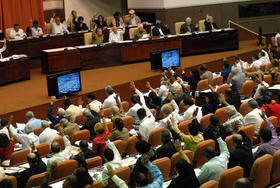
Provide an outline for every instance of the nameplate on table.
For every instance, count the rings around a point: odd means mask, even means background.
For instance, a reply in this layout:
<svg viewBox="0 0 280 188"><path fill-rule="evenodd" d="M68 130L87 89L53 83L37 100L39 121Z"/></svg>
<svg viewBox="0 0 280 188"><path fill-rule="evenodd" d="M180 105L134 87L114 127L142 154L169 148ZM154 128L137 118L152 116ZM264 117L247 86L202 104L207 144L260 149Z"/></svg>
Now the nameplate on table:
<svg viewBox="0 0 280 188"><path fill-rule="evenodd" d="M74 50L78 48L72 47L65 47L63 48L57 48L53 49L43 50L43 52L49 53L62 51L67 50Z"/></svg>

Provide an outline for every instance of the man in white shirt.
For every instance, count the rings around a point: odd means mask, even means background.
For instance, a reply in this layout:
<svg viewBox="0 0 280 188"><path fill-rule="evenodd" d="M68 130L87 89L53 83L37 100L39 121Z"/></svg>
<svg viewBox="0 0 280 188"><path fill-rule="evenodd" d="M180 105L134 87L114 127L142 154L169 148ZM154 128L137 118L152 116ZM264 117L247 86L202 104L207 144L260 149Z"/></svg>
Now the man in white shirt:
<svg viewBox="0 0 280 188"><path fill-rule="evenodd" d="M62 151L60 151L60 144L57 142L52 143L51 146L51 150L53 154L51 158L48 160L47 164L47 168L48 170L53 162L57 162L58 163L69 159L71 154L72 147L70 142L64 134L64 132L61 128L60 130L60 134L63 138L64 143L65 147L66 148Z"/></svg>
<svg viewBox="0 0 280 188"><path fill-rule="evenodd" d="M163 119L159 121L159 125L160 127L164 127L167 128L168 121L169 122L171 122L171 119L169 118L173 117L176 117L179 112L179 108L175 108L176 105L177 107L177 105L174 99L173 98L172 94L170 93L168 96L169 100L170 100L173 107L174 107L174 112L172 108L169 104L165 104L161 107L161 111L162 111L164 115L164 119ZM175 118L175 122L177 123L177 119Z"/></svg>
<svg viewBox="0 0 280 188"><path fill-rule="evenodd" d="M58 34L69 33L69 32L65 25L61 23L60 19L61 18L57 17L56 16L55 21L51 20L52 30L52 34Z"/></svg>
<svg viewBox="0 0 280 188"><path fill-rule="evenodd" d="M259 61L266 66L265 70L267 70L268 62L269 64L270 60L268 56L267 58L265 51L263 49L260 53L259 51L258 58L259 56Z"/></svg>
<svg viewBox="0 0 280 188"><path fill-rule="evenodd" d="M259 59L258 54L253 54L252 58L252 62L250 66L251 68L255 68L256 69L260 68L261 63L262 64L260 60Z"/></svg>
<svg viewBox="0 0 280 188"><path fill-rule="evenodd" d="M64 105L66 109L65 112L65 116L70 118L70 122L75 122L76 117L82 115L82 110L81 112L82 106L80 105L79 107L72 104L72 102L68 99L67 98L64 102Z"/></svg>
<svg viewBox="0 0 280 188"><path fill-rule="evenodd" d="M135 95L133 95L130 99L130 100L133 105L128 111L126 114L126 116L132 116L133 118L133 124L137 126L134 126L134 128L138 129L138 127L140 123L140 121L137 114L137 111L143 107L139 104L140 102L139 96Z"/></svg>
<svg viewBox="0 0 280 188"><path fill-rule="evenodd" d="M52 143L55 138L59 136L57 131L53 129L50 128L49 126L50 126L48 122L44 120L43 120L41 125L43 129L42 133L39 135L39 139L40 143L47 143L51 146Z"/></svg>
<svg viewBox="0 0 280 188"><path fill-rule="evenodd" d="M108 179L109 179L107 166L109 165L115 170L121 167L121 161L122 159L118 150L114 144L108 140L107 136L108 135L104 136L104 141L105 141L107 146L109 147L104 150L104 157L103 157L105 162L103 166L104 168L101 174L99 175L94 175L95 179L102 182L103 187L106 187L108 184Z"/></svg>
<svg viewBox="0 0 280 188"><path fill-rule="evenodd" d="M180 115L179 113L174 117L177 122L179 122L179 123L184 121L191 120L192 120L192 116L194 111L195 111L196 108L198 108L198 112L196 117L199 123L202 117L202 112L201 107L196 106L193 101L192 98L188 97L184 99L183 102L185 106L186 110L183 115ZM172 103L172 104L176 111L179 111L179 108L177 104L176 103Z"/></svg>
<svg viewBox="0 0 280 188"><path fill-rule="evenodd" d="M105 89L105 91L107 95L107 97L104 101L102 107L105 108L111 108L116 105L117 105L115 98L116 94L115 95L114 90L111 86L107 86Z"/></svg>
<svg viewBox="0 0 280 188"><path fill-rule="evenodd" d="M260 115L262 110L258 109L258 103L254 100L250 100L248 103L248 108L250 112L246 115L244 119L245 121L245 125L254 125L255 129L255 134L258 134L260 126L263 121L263 120Z"/></svg>
<svg viewBox="0 0 280 188"><path fill-rule="evenodd" d="M21 29L20 30L19 24L15 24L14 27L10 32L10 39L22 39L26 37L26 36L25 32Z"/></svg>
<svg viewBox="0 0 280 188"><path fill-rule="evenodd" d="M100 101L96 100L95 95L93 93L89 93L91 94L88 94L88 105L89 109L95 111L95 112L99 112L102 107L102 103Z"/></svg>
<svg viewBox="0 0 280 188"><path fill-rule="evenodd" d="M136 93L140 98L140 101L142 105L142 108L137 111L137 114L140 121L139 130L140 134L143 135L145 141L148 141L149 137L150 134L153 129L155 129L155 118L146 105L143 93L138 90L135 85L133 81L132 83L131 81L130 86Z"/></svg>
<svg viewBox="0 0 280 188"><path fill-rule="evenodd" d="M34 131L33 126L30 124L26 126L25 131L26 134L21 134L17 133L17 130L12 126L10 126L11 130L12 133L15 139L22 144L22 148L24 149L27 148L31 150L32 149L31 145L34 144L35 146L39 144L40 144L39 139L40 138L36 135L35 135L33 131Z"/></svg>
<svg viewBox="0 0 280 188"><path fill-rule="evenodd" d="M112 28L112 32L110 32L109 38L109 42L117 42L122 41L122 36L125 32L125 28L123 25L123 27L120 32L116 26L113 26Z"/></svg>
<svg viewBox="0 0 280 188"><path fill-rule="evenodd" d="M32 31L31 34L32 32L32 37L39 37L43 35L42 27L41 29L38 24L39 24L38 21L35 20L33 23L33 26L31 30Z"/></svg>
<svg viewBox="0 0 280 188"><path fill-rule="evenodd" d="M245 68L245 69L249 67L248 64L248 62L246 62L242 61L241 57L238 55L235 57L236 62L235 63L237 68L238 66L241 70L241 63L239 62L242 62L243 68Z"/></svg>

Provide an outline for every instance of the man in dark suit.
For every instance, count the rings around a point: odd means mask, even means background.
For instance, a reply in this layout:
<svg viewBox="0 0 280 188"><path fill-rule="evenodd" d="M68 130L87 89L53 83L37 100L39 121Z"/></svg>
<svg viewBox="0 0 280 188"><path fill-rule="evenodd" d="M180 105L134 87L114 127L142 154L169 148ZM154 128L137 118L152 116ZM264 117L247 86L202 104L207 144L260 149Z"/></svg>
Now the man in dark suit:
<svg viewBox="0 0 280 188"><path fill-rule="evenodd" d="M198 24L195 25L195 27L192 23L192 19L189 17L187 17L185 23L181 25L180 32L182 34L189 33L193 33L194 31L198 31Z"/></svg>
<svg viewBox="0 0 280 188"><path fill-rule="evenodd" d="M157 21L155 26L152 30L153 37L154 36L162 36L170 34L170 30L166 24L164 25L159 22L161 21Z"/></svg>
<svg viewBox="0 0 280 188"><path fill-rule="evenodd" d="M232 168L236 166L241 166L244 170L244 177L249 177L254 160L252 152L251 143L251 142L247 135L241 130L237 133L239 134L234 134L232 137L232 146L234 149L230 154L229 162L228 164L228 168ZM235 128L238 129L238 126Z"/></svg>
<svg viewBox="0 0 280 188"><path fill-rule="evenodd" d="M212 16L208 16L204 23L205 27L206 32L207 31L210 31L215 30L220 28L216 25L216 22L215 24Z"/></svg>
<svg viewBox="0 0 280 188"><path fill-rule="evenodd" d="M175 149L173 142L172 144L171 139L170 132L167 130L165 130L161 132L160 137L163 144L163 145L156 150L157 156L157 158L160 158L167 157L171 159L172 155L177 152L176 147Z"/></svg>

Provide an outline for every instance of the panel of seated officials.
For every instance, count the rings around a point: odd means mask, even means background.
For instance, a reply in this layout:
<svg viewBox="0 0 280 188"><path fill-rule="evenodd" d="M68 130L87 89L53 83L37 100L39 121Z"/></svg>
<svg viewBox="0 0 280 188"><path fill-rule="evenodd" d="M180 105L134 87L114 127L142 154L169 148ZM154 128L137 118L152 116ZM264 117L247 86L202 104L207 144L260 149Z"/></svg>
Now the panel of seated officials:
<svg viewBox="0 0 280 188"><path fill-rule="evenodd" d="M88 184L99 181L104 186L111 185L113 181L118 187L179 187L187 185L197 187L211 180L219 182L221 175L229 168L232 173L238 169L239 174L233 177L242 177L249 178L253 184L262 182L266 188L270 183L270 173L274 174L272 156L279 157L280 142L276 130L278 122L280 106L276 101L272 101L272 96L269 91L271 83L267 77L276 80L280 72L279 61L270 57L265 50L261 50L258 54L254 54L251 63L245 62L238 55L232 66L225 58L222 62L223 68L222 73L212 73L204 64L198 69L192 69L190 74L186 72L175 72L170 68L168 74L163 74L160 82L154 87L148 82L146 92L140 91L133 81L128 85L134 93L131 97L131 108L128 102L121 100L122 96L115 91L110 85L105 88L106 98L101 104L93 93L88 94L86 102L79 98L75 106L70 99L64 100L64 108L56 109L56 98L52 96L47 112L48 121L38 119L34 113L30 111L26 113L27 122L23 124L17 124L17 129L11 125L13 118L1 119L0 150L2 165L25 163L17 168L11 168L1 169L2 175L16 175L19 186L24 187L29 177L43 172L47 174L41 174L42 186L48 185L49 181L61 180L60 174L64 174L65 180L50 184L56 187L61 187L63 183L75 187L83 187ZM13 159L15 154L25 150L29 151L21 158ZM22 149L14 152L15 148L15 138L22 145ZM253 164L260 165L265 162L267 170L254 168ZM71 163L68 173L59 171L63 166ZM237 178L230 182L248 183L247 179L238 182ZM40 149L40 144L48 145L44 150ZM149 179L148 172L150 172L153 180ZM94 159L99 162L90 163ZM78 134L83 134L77 139ZM93 158L98 156L103 158Z"/></svg>

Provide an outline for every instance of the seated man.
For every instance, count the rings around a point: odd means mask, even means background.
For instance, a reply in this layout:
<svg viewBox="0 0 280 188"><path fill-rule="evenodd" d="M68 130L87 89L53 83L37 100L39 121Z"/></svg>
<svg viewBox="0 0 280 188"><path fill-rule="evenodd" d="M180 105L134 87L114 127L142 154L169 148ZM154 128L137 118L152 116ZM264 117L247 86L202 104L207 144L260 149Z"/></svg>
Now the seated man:
<svg viewBox="0 0 280 188"><path fill-rule="evenodd" d="M57 112L58 116L55 116L53 113L53 105L56 101L56 97L54 95L53 97L52 95L50 104L48 108L48 112L47 112L49 120L52 122L52 127L59 123L62 118L66 118L68 120L70 120L69 117L66 117L65 114L65 110L63 108L59 108Z"/></svg>
<svg viewBox="0 0 280 188"><path fill-rule="evenodd" d="M239 178L239 179L235 181L234 186L234 188L253 188L253 186L251 182L248 178Z"/></svg>
<svg viewBox="0 0 280 188"><path fill-rule="evenodd" d="M240 166L243 168L244 172L244 177L248 177L250 176L251 168L253 164L254 160L252 151L251 142L247 135L241 130L237 133L239 134L233 134L231 142L233 150L230 154L228 166L228 168L232 168L236 166ZM238 126L236 126L235 129L238 130Z"/></svg>
<svg viewBox="0 0 280 188"><path fill-rule="evenodd" d="M107 86L105 89L105 90L107 97L104 101L102 107L103 108L110 108L116 105L117 105L115 98L116 95L113 88L111 86Z"/></svg>
<svg viewBox="0 0 280 188"><path fill-rule="evenodd" d="M276 151L280 149L280 141L278 137L275 129L272 123L267 120L265 116L265 112L264 109L262 109L261 114L259 114L264 121L266 125L266 128L260 130L260 135L262 143L254 154L254 158L256 159L266 154L270 154L273 155Z"/></svg>
<svg viewBox="0 0 280 188"><path fill-rule="evenodd" d="M234 131L236 131L243 126L244 126L245 122L243 117L240 113L236 111L235 107L232 105L228 105L225 111L228 117L228 120L222 125L225 127L226 135L232 135L234 133L238 133ZM238 126L238 129L236 130L234 130L234 126Z"/></svg>
<svg viewBox="0 0 280 188"><path fill-rule="evenodd" d="M28 121L27 121L26 125L32 124L30 125L32 125L34 129L41 126L42 120L35 118L34 113L32 111L28 111L26 114L26 117Z"/></svg>
<svg viewBox="0 0 280 188"><path fill-rule="evenodd" d="M140 121L139 130L140 134L144 136L144 140L148 142L149 136L151 132L155 127L155 118L146 105L146 104L143 93L137 89L133 81L132 83L131 81L130 86L136 93L140 98L140 101L142 105L142 108L137 111L137 114Z"/></svg>
<svg viewBox="0 0 280 188"><path fill-rule="evenodd" d="M52 163L55 162L59 163L60 162L65 161L63 160L68 160L70 158L72 147L70 142L64 134L64 132L62 128L60 130L60 134L63 138L64 143L65 147L66 148L62 151L60 151L61 149L61 147L59 143L57 142L53 142L51 145L51 151L53 154L51 158L50 157L47 163L47 167L48 169L50 168Z"/></svg>
<svg viewBox="0 0 280 188"><path fill-rule="evenodd" d="M112 28L112 32L110 32L109 37L109 41L110 43L115 42L123 41L122 40L122 36L125 32L125 28L123 24L123 27L121 31L120 32L116 26L113 26Z"/></svg>
<svg viewBox="0 0 280 188"><path fill-rule="evenodd" d="M157 158L160 158L167 157L171 159L172 155L177 152L174 146L174 145L171 140L170 132L167 130L165 130L161 132L160 136L162 143L163 143L161 147L160 147L156 150L157 156Z"/></svg>
<svg viewBox="0 0 280 188"><path fill-rule="evenodd" d="M46 121L42 121L42 122L41 126L43 130L41 134L39 135L39 139L40 143L47 143L51 146L52 143L55 138L59 136L57 131L53 129L51 129L49 123Z"/></svg>
<svg viewBox="0 0 280 188"><path fill-rule="evenodd" d="M246 115L244 119L245 121L245 125L254 125L255 129L255 134L257 134L259 133L259 129L263 120L260 115L261 111L262 110L258 109L258 103L254 100L250 100L248 103L248 110L251 111L247 114Z"/></svg>
<svg viewBox="0 0 280 188"><path fill-rule="evenodd" d="M105 141L107 146L109 147L104 150L104 156L103 158L105 163L103 165L104 168L101 174L99 175L94 175L95 179L102 182L103 187L106 187L108 184L108 179L109 179L107 171L107 166L110 165L114 170L121 167L121 163L120 163L122 159L118 150L114 144L108 140L108 136L106 134L104 137L104 141Z"/></svg>
<svg viewBox="0 0 280 188"><path fill-rule="evenodd" d="M101 28L97 28L97 25L95 25L95 29L93 30L92 37L92 43L95 44L102 44L104 42L104 38L103 31Z"/></svg>
<svg viewBox="0 0 280 188"><path fill-rule="evenodd" d="M15 24L13 29L11 30L9 35L10 37L10 39L22 39L26 37L26 36L25 32L21 29L20 28L19 24Z"/></svg>
<svg viewBox="0 0 280 188"><path fill-rule="evenodd" d="M99 152L89 149L88 142L85 140L81 140L79 144L79 145L81 152L83 152L84 159L92 158L100 155L97 153ZM82 162L82 160L80 154L78 154L74 156L74 159L77 160L78 164L78 166L81 166Z"/></svg>
<svg viewBox="0 0 280 188"><path fill-rule="evenodd" d="M80 115L82 115L82 111L81 110L82 106L81 105L77 106L73 104L72 104L71 100L67 99L64 101L64 105L66 109L65 112L65 116L70 118L70 122L75 122L76 117Z"/></svg>
<svg viewBox="0 0 280 188"><path fill-rule="evenodd" d="M192 33L196 31L198 31L198 25L197 23L195 27L192 23L192 19L189 17L187 17L184 24L182 24L180 30L180 34L186 34L184 33L188 34Z"/></svg>
<svg viewBox="0 0 280 188"><path fill-rule="evenodd" d="M138 27L134 32L134 38L137 40L143 38L144 34L147 34L145 29L143 28L143 24L142 23L138 23Z"/></svg>
<svg viewBox="0 0 280 188"><path fill-rule="evenodd" d="M218 29L219 29L215 22L214 21L212 16L208 16L204 23L205 27L205 30L208 31L212 31Z"/></svg>
<svg viewBox="0 0 280 188"><path fill-rule="evenodd" d="M117 105L118 106L115 106L111 107L112 118L111 120L115 128L115 121L117 118L121 118L125 117L125 113L122 105L120 101L119 100L120 96L119 98L119 94L116 94L115 98Z"/></svg>
<svg viewBox="0 0 280 188"><path fill-rule="evenodd" d="M252 55L252 64L251 62L250 67L259 68L262 63L259 59L258 53L257 55L256 53Z"/></svg>
<svg viewBox="0 0 280 188"><path fill-rule="evenodd" d="M155 27L152 29L152 35L155 36L164 36L170 34L170 30L166 24L165 25L161 24L162 23L158 20L157 19Z"/></svg>
<svg viewBox="0 0 280 188"><path fill-rule="evenodd" d="M227 169L227 165L230 155L226 144L222 139L220 135L220 132L217 127L214 133L220 148L220 155L216 157L216 152L214 148L213 147L209 147L205 148L204 153L204 155L208 162L207 162L201 167L201 171L197 178L198 178L199 181L201 185L202 184L210 180L214 180L218 182L223 171Z"/></svg>
<svg viewBox="0 0 280 188"><path fill-rule="evenodd" d="M93 93L89 93L87 97L88 99L88 107L86 108L90 108L89 109L94 111L98 113L102 107L102 103L96 99L95 95Z"/></svg>
<svg viewBox="0 0 280 188"><path fill-rule="evenodd" d="M32 151L32 152L27 155L27 160L30 167L19 174L18 173L17 179L17 183L18 187L24 188L26 185L26 184L31 176L45 172L47 169L46 164L42 161L40 156L37 150L36 150L34 145L31 145Z"/></svg>
<svg viewBox="0 0 280 188"><path fill-rule="evenodd" d="M43 32L41 27L39 27L39 25L38 21L34 20L36 21L33 21L33 25L31 31L32 37L38 37L43 35Z"/></svg>
<svg viewBox="0 0 280 188"><path fill-rule="evenodd" d="M140 23L141 23L141 21L139 17L135 14L135 10L131 9L130 11L129 9L129 15L127 16L125 21L126 25L130 25L135 26Z"/></svg>
<svg viewBox="0 0 280 188"><path fill-rule="evenodd" d="M64 24L62 24L59 17L56 17L55 20L51 20L52 30L52 34L58 34L69 33L69 32Z"/></svg>
<svg viewBox="0 0 280 188"><path fill-rule="evenodd" d="M267 65L265 67L265 71L267 71L268 63L269 65L270 61L268 54L267 56L266 53L263 49L260 53L259 51L258 58L259 56L259 60L262 64Z"/></svg>
<svg viewBox="0 0 280 188"><path fill-rule="evenodd" d="M78 31L76 32L81 31L87 31L88 29L87 25L84 23L84 19L81 15L79 18L78 16L78 21L76 22L77 21L74 22L75 26L75 31Z"/></svg>
<svg viewBox="0 0 280 188"><path fill-rule="evenodd" d="M201 80L208 79L208 80L210 84L213 78L213 73L212 72L208 70L207 66L204 64L200 66L201 75L200 78Z"/></svg>
<svg viewBox="0 0 280 188"><path fill-rule="evenodd" d="M69 122L66 118L62 118L60 121L60 126L63 128L64 134L69 136L70 138L71 139L72 139L72 135L76 132L80 130L79 125L75 123Z"/></svg>

